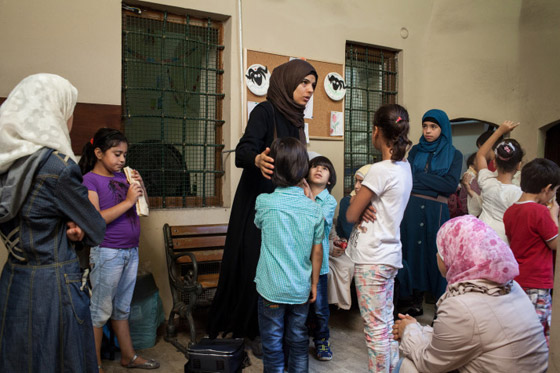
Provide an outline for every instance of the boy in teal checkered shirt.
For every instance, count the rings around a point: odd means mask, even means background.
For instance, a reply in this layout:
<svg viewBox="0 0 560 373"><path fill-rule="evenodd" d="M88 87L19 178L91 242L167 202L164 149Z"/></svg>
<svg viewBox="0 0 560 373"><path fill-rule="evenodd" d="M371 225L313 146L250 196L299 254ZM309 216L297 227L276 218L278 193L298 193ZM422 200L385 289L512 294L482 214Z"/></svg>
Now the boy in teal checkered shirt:
<svg viewBox="0 0 560 373"><path fill-rule="evenodd" d="M261 231L262 236L261 251L256 273L255 282L259 295L258 308L259 326L264 355L263 361L264 371L283 371L285 362L284 350L287 355L288 372L308 372L308 337L306 325L309 304L315 301L323 255L322 242L324 234L324 217L321 208L311 199L312 195L305 179L308 172L308 158L306 148L298 139L291 138L276 139L271 146L270 157L274 158L274 173L271 179L277 187L273 193L260 195L256 201L256 209L255 224Z"/></svg>
<svg viewBox="0 0 560 373"><path fill-rule="evenodd" d="M332 227L335 210L337 205L337 201L330 193L336 183L336 173L333 164L327 157L322 156L318 156L310 160L309 165L309 172L307 179L309 185L316 202L322 208L324 219L323 260L318 283L316 300L314 304L310 305L307 323L308 325L309 333L313 338L315 346L315 355L318 360L324 361L328 361L332 359L332 353L329 340L330 334L328 324L330 315L327 290L328 286L329 258L329 235Z"/></svg>

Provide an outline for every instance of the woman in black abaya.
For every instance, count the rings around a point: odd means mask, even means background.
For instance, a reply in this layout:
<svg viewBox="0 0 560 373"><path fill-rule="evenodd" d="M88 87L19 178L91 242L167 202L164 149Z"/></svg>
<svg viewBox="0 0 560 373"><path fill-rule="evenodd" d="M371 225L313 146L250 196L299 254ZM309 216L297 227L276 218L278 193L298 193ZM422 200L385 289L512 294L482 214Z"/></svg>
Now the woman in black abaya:
<svg viewBox="0 0 560 373"><path fill-rule="evenodd" d="M257 317L257 294L254 279L260 252L261 240L261 233L254 223L256 197L262 193L271 193L275 189L269 177L273 172L274 160L268 156L270 145L275 138L296 137L305 144L304 123L304 112L305 106L313 94L318 76L312 65L305 61L296 59L278 66L272 73L266 101L259 104L252 111L244 134L236 148L235 165L244 169L236 192L231 212L218 288L209 313L208 332L213 339L220 333L233 333L233 337L244 337L258 343L251 343L255 356L261 354L257 337L259 333Z"/></svg>

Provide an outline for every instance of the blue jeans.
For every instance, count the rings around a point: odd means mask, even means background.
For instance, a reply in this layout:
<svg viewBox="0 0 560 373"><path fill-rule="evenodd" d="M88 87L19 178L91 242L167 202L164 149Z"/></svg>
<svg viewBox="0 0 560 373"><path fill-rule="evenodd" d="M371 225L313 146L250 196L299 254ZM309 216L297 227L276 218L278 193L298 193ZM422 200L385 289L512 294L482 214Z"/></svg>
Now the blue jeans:
<svg viewBox="0 0 560 373"><path fill-rule="evenodd" d="M99 328L103 327L110 318L114 320L127 320L130 312L130 306L135 286L139 258L138 257L138 248L122 249L115 249L96 246L91 248L90 255L90 264L91 268L90 279L92 287L92 295L90 308L93 326Z"/></svg>
<svg viewBox="0 0 560 373"><path fill-rule="evenodd" d="M328 274L319 275L319 280L317 288L317 295L315 303L310 304L309 309L309 315L306 323L309 325L309 331L315 342L324 338L328 340L330 336L328 324L330 315L327 292L328 284Z"/></svg>
<svg viewBox="0 0 560 373"><path fill-rule="evenodd" d="M262 345L264 354L263 363L265 373L283 373L285 364L284 359L284 347L288 350L285 352L289 355L287 364L289 373L303 373L308 372L308 352L309 338L307 334L307 329L305 325L308 313L308 303L300 304L280 304L271 302L259 296L258 303L258 319Z"/></svg>

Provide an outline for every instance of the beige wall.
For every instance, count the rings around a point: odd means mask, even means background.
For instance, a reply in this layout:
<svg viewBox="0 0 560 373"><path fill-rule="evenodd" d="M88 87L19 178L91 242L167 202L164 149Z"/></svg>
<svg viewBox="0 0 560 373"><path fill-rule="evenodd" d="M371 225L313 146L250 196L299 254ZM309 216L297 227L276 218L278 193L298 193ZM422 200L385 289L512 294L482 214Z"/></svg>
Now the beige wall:
<svg viewBox="0 0 560 373"><path fill-rule="evenodd" d="M420 117L428 109L436 107L447 111L450 117L472 117L499 123L506 118L521 121L522 125L513 135L521 140L530 158L543 153L539 128L560 118L560 107L557 103L557 90L560 85L560 39L557 21L560 17L560 2L552 0L456 0L395 0L307 0L242 0L243 48L303 57L344 64L345 41L353 41L401 50L399 78L399 101L408 108L413 122L411 137L415 143L420 135ZM116 0L98 0L93 3L80 0L37 1L32 0L0 0L0 96L6 96L14 85L29 73L52 72L68 78L79 89L80 102L121 104L121 2ZM241 172L233 166L233 155L227 155L225 165L224 208L169 210L152 211L149 218L142 219L141 264L154 273L167 311L171 303L166 271L161 227L164 223L181 224L227 222L232 197ZM225 21L225 68L224 83L226 95L224 108L226 149L233 149L242 133L241 110L238 0L158 0L162 5L211 13ZM329 157L341 176L343 171L343 143L339 141L312 141L311 149ZM333 192L337 199L342 198L342 181ZM401 27L408 28L409 38L401 38Z"/></svg>

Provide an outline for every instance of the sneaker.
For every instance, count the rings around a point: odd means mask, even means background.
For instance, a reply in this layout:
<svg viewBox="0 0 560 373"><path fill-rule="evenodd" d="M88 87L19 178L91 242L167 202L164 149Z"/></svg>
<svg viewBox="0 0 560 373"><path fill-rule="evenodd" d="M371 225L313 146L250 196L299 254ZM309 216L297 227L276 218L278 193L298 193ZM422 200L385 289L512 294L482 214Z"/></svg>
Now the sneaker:
<svg viewBox="0 0 560 373"><path fill-rule="evenodd" d="M316 354L317 359L321 361L329 361L331 360L333 355L331 350L330 347L330 341L325 338L318 340L315 342Z"/></svg>

